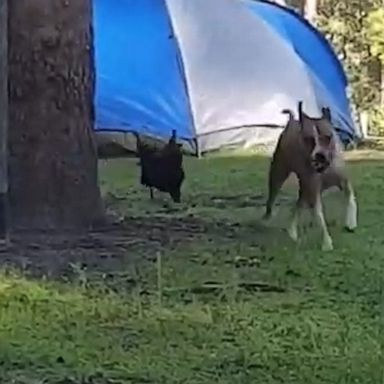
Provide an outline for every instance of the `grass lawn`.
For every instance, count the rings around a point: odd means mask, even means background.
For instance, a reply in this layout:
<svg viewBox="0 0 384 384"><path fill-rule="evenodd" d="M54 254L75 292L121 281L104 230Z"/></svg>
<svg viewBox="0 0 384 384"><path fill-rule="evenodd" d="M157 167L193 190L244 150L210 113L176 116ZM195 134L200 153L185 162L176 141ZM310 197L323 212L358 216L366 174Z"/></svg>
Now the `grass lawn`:
<svg viewBox="0 0 384 384"><path fill-rule="evenodd" d="M94 241L91 256L77 255L79 249L68 243L60 249L60 257L54 256L55 248L40 258L30 256L32 248L17 256L22 262L15 270L5 266L0 279L0 382L20 384L134 383L141 384L284 383L288 384L347 383L384 383L383 324L384 243L382 209L384 193L384 155L378 152L356 152L351 154L350 168L359 203L359 229L354 235L342 231L342 199L337 193L325 197L329 225L336 250L327 254L320 251L320 239L315 229L305 225L305 239L296 247L286 234L288 208L294 193L293 183L288 183L280 197L275 218L269 226L262 225L259 220L263 209L268 161L261 157L245 155L221 155L200 160L186 159L187 178L181 207L176 207L158 192L156 201L150 203L148 192L138 185L138 169L132 160L113 160L101 163L101 183L108 205L127 216L112 240ZM44 264L48 256L54 260L49 267ZM43 263L38 271L32 269L36 263Z"/></svg>

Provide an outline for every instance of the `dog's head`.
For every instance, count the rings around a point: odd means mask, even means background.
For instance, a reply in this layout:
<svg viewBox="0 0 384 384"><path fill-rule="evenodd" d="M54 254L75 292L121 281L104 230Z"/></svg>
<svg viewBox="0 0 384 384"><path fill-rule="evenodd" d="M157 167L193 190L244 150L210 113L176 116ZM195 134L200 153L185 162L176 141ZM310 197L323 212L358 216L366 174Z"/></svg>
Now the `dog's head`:
<svg viewBox="0 0 384 384"><path fill-rule="evenodd" d="M335 139L333 131L333 127L331 121L331 114L329 108L322 108L322 116L319 118L310 117L303 112L302 103L301 101L298 106L299 117L299 121L301 129L301 139L302 137L304 147L309 157L311 165L316 172L321 173L325 171L331 164L335 151Z"/></svg>

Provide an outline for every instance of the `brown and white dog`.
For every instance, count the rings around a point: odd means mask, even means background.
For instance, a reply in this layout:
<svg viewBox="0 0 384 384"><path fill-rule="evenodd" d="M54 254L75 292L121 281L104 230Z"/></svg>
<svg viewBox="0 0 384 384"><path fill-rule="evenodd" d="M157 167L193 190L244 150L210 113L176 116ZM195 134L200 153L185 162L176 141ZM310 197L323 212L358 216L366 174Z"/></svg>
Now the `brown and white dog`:
<svg viewBox="0 0 384 384"><path fill-rule="evenodd" d="M332 187L336 187L344 193L346 205L345 228L352 232L357 226L357 204L353 187L346 174L345 163L343 159L341 143L331 123L331 114L329 108L323 108L321 118L310 117L303 112L303 103L299 101L298 108L299 119L295 120L292 111L286 110L282 112L289 114L289 120L286 127L280 136L270 166L269 175L268 196L264 220L271 217L273 204L283 184L291 173L295 173L299 182L299 195L292 214L292 220L287 232L294 241L298 241L298 221L303 208L306 207L310 208L322 232L322 250L333 250L333 241L328 231L323 211L321 196L322 192Z"/></svg>

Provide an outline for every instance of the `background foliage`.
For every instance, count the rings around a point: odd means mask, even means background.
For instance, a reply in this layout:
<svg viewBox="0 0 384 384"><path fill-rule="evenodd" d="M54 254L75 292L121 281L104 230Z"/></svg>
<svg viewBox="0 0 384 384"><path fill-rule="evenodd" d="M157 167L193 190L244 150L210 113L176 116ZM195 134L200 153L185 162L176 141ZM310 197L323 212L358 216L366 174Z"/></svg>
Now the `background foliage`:
<svg viewBox="0 0 384 384"><path fill-rule="evenodd" d="M315 23L331 42L336 52L343 62L351 87L351 99L358 113L365 111L369 113L370 129L370 134L377 135L384 135L384 0L315 0L317 13ZM288 0L286 4L302 9L314 0Z"/></svg>

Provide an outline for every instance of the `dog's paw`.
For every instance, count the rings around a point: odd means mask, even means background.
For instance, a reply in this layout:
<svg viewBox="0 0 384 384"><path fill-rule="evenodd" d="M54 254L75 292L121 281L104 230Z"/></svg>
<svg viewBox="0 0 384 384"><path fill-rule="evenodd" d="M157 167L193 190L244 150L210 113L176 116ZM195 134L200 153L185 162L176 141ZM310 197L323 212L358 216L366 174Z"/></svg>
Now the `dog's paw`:
<svg viewBox="0 0 384 384"><path fill-rule="evenodd" d="M292 224L288 227L287 231L289 236L294 242L298 242L298 232L297 225L293 224Z"/></svg>
<svg viewBox="0 0 384 384"><path fill-rule="evenodd" d="M345 223L345 229L349 232L354 232L357 226L357 204L354 195L351 195L350 199L349 199L346 212Z"/></svg>
<svg viewBox="0 0 384 384"><path fill-rule="evenodd" d="M322 251L329 252L327 251L332 251L334 249L333 244L332 238L329 236L328 236L323 239L322 247Z"/></svg>
<svg viewBox="0 0 384 384"><path fill-rule="evenodd" d="M357 227L357 220L356 213L352 211L351 212L349 215L347 214L345 225L345 227L344 225L346 231L351 233L354 232Z"/></svg>

